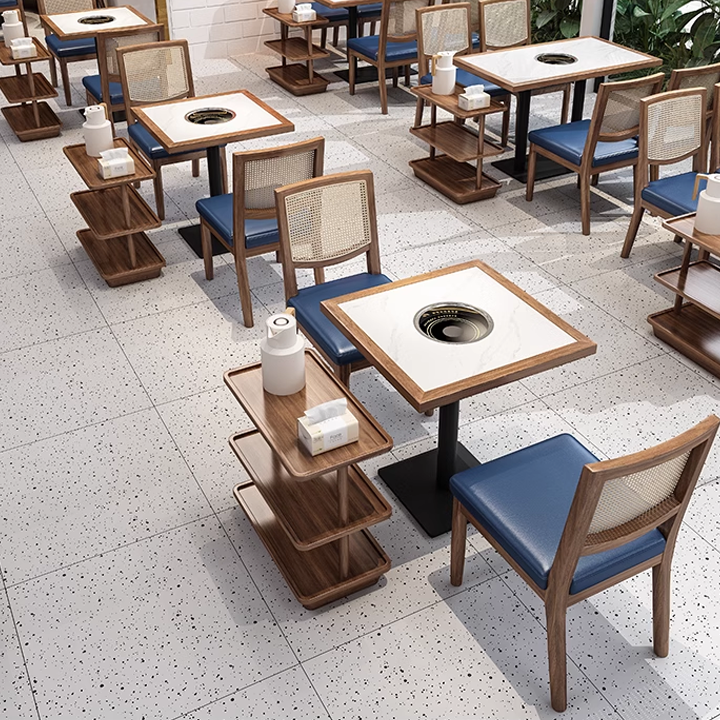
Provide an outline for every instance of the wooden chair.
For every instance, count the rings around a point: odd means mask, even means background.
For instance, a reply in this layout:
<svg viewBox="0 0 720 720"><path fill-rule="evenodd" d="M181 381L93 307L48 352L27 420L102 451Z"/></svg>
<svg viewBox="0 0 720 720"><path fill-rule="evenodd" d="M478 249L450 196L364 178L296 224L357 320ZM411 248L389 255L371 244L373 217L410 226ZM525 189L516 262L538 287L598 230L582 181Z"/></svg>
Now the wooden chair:
<svg viewBox="0 0 720 720"><path fill-rule="evenodd" d="M578 174L581 199L582 234L590 235L590 186L592 178L597 177L600 173L637 164L638 158L637 136L639 129L640 100L661 90L665 74L659 73L651 76L620 82L604 83L600 85L591 120L583 120L532 131L529 135L530 145L526 198L530 202L533 196L538 154L548 158Z"/></svg>
<svg viewBox="0 0 720 720"><path fill-rule="evenodd" d="M347 7L330 8L318 2L311 2L313 8L317 14L329 19L329 24L324 26L321 30L320 47L325 48L327 44L327 34L329 29L333 30L332 44L337 47L339 43L339 31L341 27L347 27L349 19ZM370 36L375 34L376 24L380 19L382 3L373 3L375 4L357 6L358 24L357 32L359 37L364 36L364 26L370 23Z"/></svg>
<svg viewBox="0 0 720 720"><path fill-rule="evenodd" d="M416 14L418 53L418 70L420 77L420 84L428 84L432 83L429 65L432 56L441 51L455 51L456 56L473 52L473 36L471 28L471 4L467 2L460 3L436 5L418 8ZM456 85L464 86L483 83L486 91L494 98L506 102L506 109L503 114L501 144L507 145L509 121L510 97L507 91L464 70L456 69ZM422 98L418 98L415 120L415 128L421 124L425 104Z"/></svg>
<svg viewBox="0 0 720 720"><path fill-rule="evenodd" d="M479 0L479 20L480 52L505 49L531 44L531 10L529 0ZM568 118L570 103L570 83L562 85L553 86L533 91L533 95L563 92L563 97L560 123L565 124Z"/></svg>
<svg viewBox="0 0 720 720"><path fill-rule="evenodd" d="M211 281L213 274L212 236L233 254L244 323L248 328L253 326L252 302L247 269L247 258L279 250L278 226L274 190L279 187L322 175L324 160L324 138L318 137L313 139L288 145L233 154L233 193L202 199L196 203L201 222L201 236L206 278Z"/></svg>
<svg viewBox="0 0 720 720"><path fill-rule="evenodd" d="M51 83L57 88L57 76L56 61L59 66L64 91L66 106L72 106L72 96L68 70L68 63L95 59L97 55L95 37L73 40L61 40L49 30L48 26L43 25L46 46L53 58L50 62ZM95 0L38 0L38 10L41 15L86 11L95 10L96 4Z"/></svg>
<svg viewBox="0 0 720 720"><path fill-rule="evenodd" d="M655 655L666 657L669 649L670 593L670 569L678 530L720 422L713 414L690 430L653 448L613 460L601 461L570 435L557 436L453 476L450 483L454 497L451 548L451 584L461 586L465 559L467 523L472 523L543 601L546 609L551 703L556 712L567 709L566 652L566 608L652 567L653 575L653 630Z"/></svg>
<svg viewBox="0 0 720 720"><path fill-rule="evenodd" d="M324 300L389 283L390 279L381 274L373 179L372 173L367 170L330 175L278 188L275 192L286 303L294 308L298 324L345 385L349 385L350 373L368 366L368 362L346 337L321 311L320 303ZM368 271L325 282L324 268L365 254ZM296 274L297 268L313 268L316 285L298 290Z"/></svg>
<svg viewBox="0 0 720 720"><path fill-rule="evenodd" d="M191 161L193 178L199 175L200 161L207 153L203 150L174 154L169 154L156 139L135 118L132 108L147 104L194 97L194 85L187 40L171 40L116 48L117 68L120 79L122 96L125 101L128 133L132 145L146 157L155 171L154 190L158 217L162 220L166 216L161 168L165 165Z"/></svg>
<svg viewBox="0 0 720 720"><path fill-rule="evenodd" d="M409 85L410 65L418 61L418 53L415 9L428 5L428 0L386 0L383 4L380 25L380 34L350 39L347 44L349 69L349 91L352 96L355 92L355 81L357 61L362 60L377 68L379 84L382 114L388 114L386 75L386 68L393 68L393 88L398 86L398 68L405 67L405 83Z"/></svg>
<svg viewBox="0 0 720 720"><path fill-rule="evenodd" d="M157 42L164 40L164 26L160 24L152 24L124 30L112 35L102 33L97 36L97 50L99 74L84 77L82 83L86 90L88 104L104 102L108 109L108 116L114 129L114 122L113 113L126 110L117 60L117 50L122 47Z"/></svg>
<svg viewBox="0 0 720 720"><path fill-rule="evenodd" d="M695 212L698 200L692 198L696 174L707 170L706 141L706 115L707 91L703 88L691 88L658 94L640 100L639 151L634 180L634 208L621 254L624 259L629 256L645 210L664 218ZM693 171L657 179L657 171L651 174L651 168L679 162L688 158L693 158Z"/></svg>

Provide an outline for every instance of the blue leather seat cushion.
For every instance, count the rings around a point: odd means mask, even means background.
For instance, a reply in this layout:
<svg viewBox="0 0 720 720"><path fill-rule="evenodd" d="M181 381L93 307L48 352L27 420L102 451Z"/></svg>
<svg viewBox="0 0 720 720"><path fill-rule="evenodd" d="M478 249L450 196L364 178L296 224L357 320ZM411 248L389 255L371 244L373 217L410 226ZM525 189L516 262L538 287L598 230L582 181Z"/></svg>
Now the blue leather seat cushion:
<svg viewBox="0 0 720 720"><path fill-rule="evenodd" d="M347 8L331 8L316 2L312 2L311 4L317 15L324 17L333 22L340 21L347 21L349 17L349 13Z"/></svg>
<svg viewBox="0 0 720 720"><path fill-rule="evenodd" d="M144 126L139 123L134 123L128 126L128 134L132 140L136 143L147 157L154 159L164 158L170 155L162 146L159 142Z"/></svg>
<svg viewBox="0 0 720 720"><path fill-rule="evenodd" d="M90 94L100 102L108 102L102 97L101 82L100 75L84 76L82 82L84 86L90 93ZM123 97L121 84L117 82L109 82L110 98L110 105L119 105L123 104Z"/></svg>
<svg viewBox="0 0 720 720"><path fill-rule="evenodd" d="M358 16L361 18L374 17L378 17L381 15L382 7L382 3L375 3L371 4L358 6Z"/></svg>
<svg viewBox="0 0 720 720"><path fill-rule="evenodd" d="M227 244L232 247L233 243L233 197L232 193L202 199L196 202L196 208L202 218L206 220ZM245 246L249 249L255 248L265 245L279 242L276 217L266 219L245 219Z"/></svg>
<svg viewBox="0 0 720 720"><path fill-rule="evenodd" d="M450 480L451 490L461 503L497 541L540 588L546 588L548 576L559 544L583 466L598 459L570 435L562 434L455 475ZM569 592L574 594L662 553L665 546L665 539L657 529L620 547L580 558Z"/></svg>
<svg viewBox="0 0 720 720"><path fill-rule="evenodd" d="M456 75L456 83L464 87L471 85L483 84L486 92L492 96L507 95L508 91L498 86L458 67ZM432 74L427 74L420 79L420 84L432 84Z"/></svg>
<svg viewBox="0 0 720 720"><path fill-rule="evenodd" d="M320 307L320 301L339 297L343 295L389 283L390 279L382 274L361 273L298 290L298 294L288 300L288 304L295 309L297 319L311 337L313 343L317 345L338 365L346 365L363 359L362 355L345 335L325 316Z"/></svg>
<svg viewBox="0 0 720 720"><path fill-rule="evenodd" d="M697 199L692 199L696 172L688 172L683 174L663 178L650 182L648 186L642 190L642 199L667 212L672 216L695 212L697 208ZM702 180L699 184L699 190L705 189L706 181Z"/></svg>
<svg viewBox="0 0 720 720"><path fill-rule="evenodd" d="M590 125L590 119L573 122L535 130L529 134L529 141L579 166L581 163ZM616 142L597 142L592 165L599 166L615 162L635 159L638 154L638 144L635 138Z"/></svg>
<svg viewBox="0 0 720 720"><path fill-rule="evenodd" d="M56 35L52 34L46 37L46 43L48 48L56 57L61 58L96 54L96 46L95 39L91 38L71 40L60 40Z"/></svg>
<svg viewBox="0 0 720 720"><path fill-rule="evenodd" d="M412 61L417 58L417 45L416 41L411 41L407 42L387 42L385 61L396 61L405 60ZM374 35L360 38L355 38L348 40L347 47L355 52L373 60L378 60L379 42L379 36Z"/></svg>

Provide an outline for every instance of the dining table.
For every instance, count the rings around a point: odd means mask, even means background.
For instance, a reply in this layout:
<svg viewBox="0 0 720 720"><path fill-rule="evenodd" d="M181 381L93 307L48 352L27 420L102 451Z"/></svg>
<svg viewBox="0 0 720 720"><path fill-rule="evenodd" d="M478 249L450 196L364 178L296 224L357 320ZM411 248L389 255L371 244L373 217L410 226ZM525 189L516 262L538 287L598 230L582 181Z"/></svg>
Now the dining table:
<svg viewBox="0 0 720 720"><path fill-rule="evenodd" d="M451 529L452 497L448 482L455 473L480 463L458 440L461 400L595 353L596 344L485 263L475 260L321 302L321 310L353 343L363 355L419 413L439 407L438 447L380 468L380 477L430 537L442 535Z"/></svg>
<svg viewBox="0 0 720 720"><path fill-rule="evenodd" d="M42 15L39 16L41 23L61 40L76 40L84 38L94 37L101 33L109 33L138 28L147 25L154 25L154 21L149 19L132 6L118 6L90 10Z"/></svg>
<svg viewBox="0 0 720 720"><path fill-rule="evenodd" d="M209 190L211 197L225 193L225 170L220 149L230 143L295 131L294 124L267 104L245 89L231 92L219 93L132 107L134 116L169 154L205 149L207 158ZM199 223L182 227L178 231L198 256L202 256Z"/></svg>
<svg viewBox="0 0 720 720"><path fill-rule="evenodd" d="M657 67L663 63L661 59L594 36L579 37L454 57L455 65L477 76L479 85L484 80L492 82L517 97L514 157L493 162L493 166L523 183L527 181L527 148L531 99L534 90L570 83L574 83L571 122L583 119L583 114L587 80L611 75ZM537 180L563 174L568 171L549 159L538 157Z"/></svg>

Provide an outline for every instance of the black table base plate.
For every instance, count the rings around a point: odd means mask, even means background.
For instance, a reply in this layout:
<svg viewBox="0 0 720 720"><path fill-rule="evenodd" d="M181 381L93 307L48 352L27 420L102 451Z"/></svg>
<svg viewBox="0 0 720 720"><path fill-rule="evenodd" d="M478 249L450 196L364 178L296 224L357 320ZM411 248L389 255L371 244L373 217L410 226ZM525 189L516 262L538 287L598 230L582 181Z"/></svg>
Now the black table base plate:
<svg viewBox="0 0 720 720"><path fill-rule="evenodd" d="M198 257L203 257L202 249L200 225L185 226L178 229L179 233L188 245ZM220 255L229 251L213 237L212 240L212 251L213 256Z"/></svg>
<svg viewBox="0 0 720 720"><path fill-rule="evenodd" d="M437 463L437 449L435 449L379 469L379 474L381 478L429 536L436 537L450 531L452 519L452 495L449 489L444 490L437 487L436 473ZM462 444L457 443L456 472L481 464Z"/></svg>
<svg viewBox="0 0 720 720"><path fill-rule="evenodd" d="M355 83L358 84L374 82L378 82L378 75L377 68L369 65L360 67L356 70ZM340 70L333 73L338 77L346 82L349 82L349 70ZM386 68L385 74L387 79L392 79L393 75L393 68ZM399 83L404 83L404 68L399 68ZM416 70L411 70L411 75L417 75Z"/></svg>
<svg viewBox="0 0 720 720"><path fill-rule="evenodd" d="M571 171L549 159L538 155L535 180L540 180L547 179L570 173ZM527 168L521 172L517 172L514 168L515 161L514 158L509 158L492 162L492 166L500 170L504 173L523 183L527 183Z"/></svg>

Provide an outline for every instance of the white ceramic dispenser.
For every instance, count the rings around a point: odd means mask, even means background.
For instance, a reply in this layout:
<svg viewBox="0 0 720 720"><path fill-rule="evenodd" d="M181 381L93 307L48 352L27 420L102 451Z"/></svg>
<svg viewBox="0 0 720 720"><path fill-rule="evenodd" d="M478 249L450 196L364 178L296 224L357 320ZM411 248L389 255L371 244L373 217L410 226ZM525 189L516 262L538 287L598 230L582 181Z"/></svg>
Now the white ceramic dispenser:
<svg viewBox="0 0 720 720"><path fill-rule="evenodd" d="M276 395L290 395L300 391L305 385L305 339L297 333L297 324L294 316L286 313L271 315L266 321L266 336L260 343L263 387L266 392Z"/></svg>
<svg viewBox="0 0 720 720"><path fill-rule="evenodd" d="M454 92L456 81L456 68L453 64L454 51L441 51L432 56L431 74L432 72L432 93L438 95L450 95Z"/></svg>
<svg viewBox="0 0 720 720"><path fill-rule="evenodd" d="M2 13L3 19L3 23L2 27L5 46L10 48L12 40L18 39L24 37L26 34L23 24L19 18L18 10L9 10Z"/></svg>
<svg viewBox="0 0 720 720"><path fill-rule="evenodd" d="M112 127L110 122L107 118L104 104L85 107L84 113L87 121L83 124L83 130L87 155L94 157L100 157L102 152L112 149L114 147Z"/></svg>
<svg viewBox="0 0 720 720"><path fill-rule="evenodd" d="M291 14L295 6L295 0L278 0L278 12L284 14Z"/></svg>
<svg viewBox="0 0 720 720"><path fill-rule="evenodd" d="M693 194L693 200L697 196L699 181L705 177L707 180L707 187L699 195L694 228L699 232L712 235L720 235L720 174L711 174L707 175L698 173L695 179L695 184Z"/></svg>

